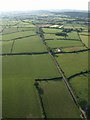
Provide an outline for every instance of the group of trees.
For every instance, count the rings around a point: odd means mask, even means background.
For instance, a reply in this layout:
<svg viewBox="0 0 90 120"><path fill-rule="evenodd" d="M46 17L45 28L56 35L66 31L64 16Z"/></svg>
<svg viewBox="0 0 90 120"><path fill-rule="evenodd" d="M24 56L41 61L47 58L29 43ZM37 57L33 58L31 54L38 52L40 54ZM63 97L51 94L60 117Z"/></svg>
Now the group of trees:
<svg viewBox="0 0 90 120"><path fill-rule="evenodd" d="M69 32L75 31L78 32L82 32L84 30L81 28L77 29L69 28L63 28L62 32L59 32L54 35L63 36L66 38L67 37Z"/></svg>
<svg viewBox="0 0 90 120"><path fill-rule="evenodd" d="M54 34L60 36L64 36L65 38L69 35L65 32L59 32L61 33L57 32L59 33Z"/></svg>
<svg viewBox="0 0 90 120"><path fill-rule="evenodd" d="M74 31L81 32L83 31L83 28L75 28L77 29L69 28L63 28L63 32L68 32L66 33Z"/></svg>
<svg viewBox="0 0 90 120"><path fill-rule="evenodd" d="M67 32L66 33L73 31L73 28L63 28L63 32Z"/></svg>

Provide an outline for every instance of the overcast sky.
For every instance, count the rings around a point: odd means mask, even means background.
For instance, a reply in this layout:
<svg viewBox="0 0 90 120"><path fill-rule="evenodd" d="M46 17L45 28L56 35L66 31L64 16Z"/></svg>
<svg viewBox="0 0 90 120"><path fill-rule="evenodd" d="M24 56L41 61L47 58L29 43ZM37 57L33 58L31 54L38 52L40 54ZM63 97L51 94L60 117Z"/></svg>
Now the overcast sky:
<svg viewBox="0 0 90 120"><path fill-rule="evenodd" d="M35 10L41 10L45 9L43 10L50 9L73 9L84 10L88 10L88 0L1 0L0 3L0 11L20 11Z"/></svg>

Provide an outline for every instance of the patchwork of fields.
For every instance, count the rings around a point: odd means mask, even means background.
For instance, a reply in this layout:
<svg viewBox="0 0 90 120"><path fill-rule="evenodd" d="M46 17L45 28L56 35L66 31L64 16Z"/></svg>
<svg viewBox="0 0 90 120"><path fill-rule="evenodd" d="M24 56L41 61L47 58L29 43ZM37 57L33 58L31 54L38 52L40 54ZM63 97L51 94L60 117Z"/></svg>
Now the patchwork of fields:
<svg viewBox="0 0 90 120"><path fill-rule="evenodd" d="M79 33L74 30L67 33L67 36L57 35L58 32L62 33L63 29L49 28L44 28L38 29L39 27L33 24L32 21L28 20L20 21L22 20L9 20L7 19L2 21L2 27L3 29L2 34L2 38L0 38L0 47L2 47L2 51L0 55L2 55L2 102L3 100L2 107L2 112L3 118L80 118L81 112L78 106L75 102L64 80L63 75L68 83L78 103L84 111L88 103L88 77L89 73L88 66L88 50L89 50L87 38L88 36L87 32L83 32ZM64 29L70 28L76 29L75 27L80 28L78 27L82 27L78 25L65 24ZM55 63L55 59L58 65L58 67ZM88 30L84 26L83 29ZM59 70L61 68L61 73ZM59 65L59 69L58 68Z"/></svg>

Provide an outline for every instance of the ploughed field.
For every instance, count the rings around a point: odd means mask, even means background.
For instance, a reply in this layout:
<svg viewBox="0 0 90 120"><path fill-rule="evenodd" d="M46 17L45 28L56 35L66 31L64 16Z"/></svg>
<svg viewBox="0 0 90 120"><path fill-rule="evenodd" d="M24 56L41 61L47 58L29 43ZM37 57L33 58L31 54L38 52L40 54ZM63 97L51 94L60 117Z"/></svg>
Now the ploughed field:
<svg viewBox="0 0 90 120"><path fill-rule="evenodd" d="M30 20L20 21L22 20L3 20L2 23L2 34L0 38L0 47L2 47L2 51L0 54L0 58L2 55L2 112L3 118L44 118L45 116L48 118L80 118L81 113L78 107L75 103L63 79L62 75L59 71L52 57L56 60L64 74L73 92L76 97L79 104L85 110L88 100L88 73L89 75L88 66L88 49L89 49L87 41L87 37L88 35L86 31L87 27L82 27L86 29L83 33L83 31L79 33L75 30L68 32L67 36L57 35L57 33L62 32L63 28L41 28L41 31L38 31L38 26L34 25ZM75 28L74 25L65 24L63 29L71 28ZM52 55L50 54L50 50L54 54ZM82 26L75 25L77 28ZM41 32L41 37L39 33L39 32Z"/></svg>

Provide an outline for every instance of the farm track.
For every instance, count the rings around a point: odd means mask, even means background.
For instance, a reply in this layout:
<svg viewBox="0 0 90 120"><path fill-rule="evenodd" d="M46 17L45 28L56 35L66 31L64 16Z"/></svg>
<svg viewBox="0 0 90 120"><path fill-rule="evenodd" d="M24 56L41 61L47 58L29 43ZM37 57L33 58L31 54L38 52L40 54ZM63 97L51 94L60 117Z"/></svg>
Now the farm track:
<svg viewBox="0 0 90 120"><path fill-rule="evenodd" d="M57 68L58 71L62 77L67 88L74 101L81 113L81 117L82 116L84 120L87 120L86 114L85 113L79 105L77 101L76 97L73 92L68 82L68 80L65 75L63 71L55 58L50 50L50 49L45 41L43 33L42 28L41 28L37 26L39 31L38 32L40 36L42 41L43 41L43 43L46 47L49 52L49 54L51 57L54 63Z"/></svg>

